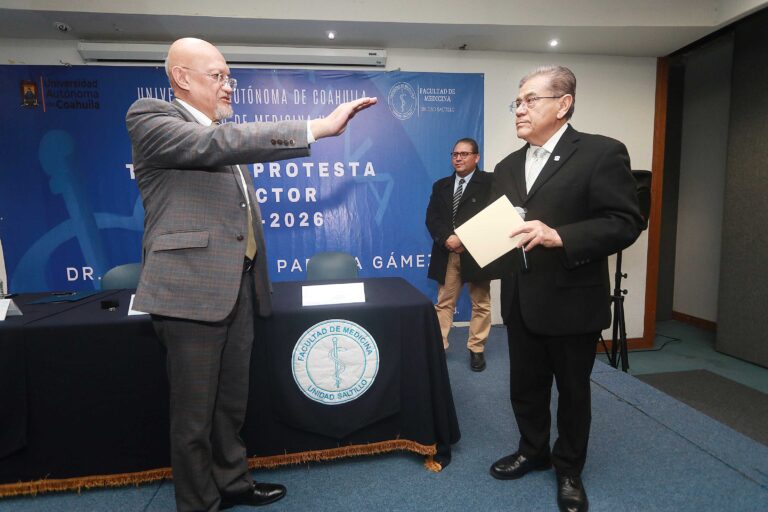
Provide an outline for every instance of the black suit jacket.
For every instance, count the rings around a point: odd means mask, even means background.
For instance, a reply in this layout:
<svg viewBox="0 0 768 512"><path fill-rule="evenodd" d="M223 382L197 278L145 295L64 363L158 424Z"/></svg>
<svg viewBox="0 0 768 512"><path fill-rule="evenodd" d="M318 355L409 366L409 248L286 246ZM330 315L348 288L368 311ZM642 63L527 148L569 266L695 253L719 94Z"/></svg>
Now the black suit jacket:
<svg viewBox="0 0 768 512"><path fill-rule="evenodd" d="M610 325L610 293L607 257L631 245L641 233L642 219L639 211L635 182L630 170L630 161L625 145L605 136L580 133L568 126L530 191L526 193L524 170L527 145L506 157L494 168L492 200L506 194L513 205L527 208L526 220L539 220L558 232L563 242L563 248L550 249L539 246L528 252L530 271L521 274L518 251L513 251L493 264L501 270L501 306L505 323L508 318L514 286L518 285L520 308L523 320L529 330L540 335L559 336L598 332Z"/></svg>
<svg viewBox="0 0 768 512"><path fill-rule="evenodd" d="M453 200L455 177L455 173L434 183L426 215L426 224L434 243L432 249L428 273L429 278L444 284L449 252L445 247L445 240L455 232L452 221ZM463 193L457 210L455 222L457 227L466 222L487 206L490 196L492 178L490 174L476 169ZM460 255L462 281L478 281L487 279L469 252L465 250Z"/></svg>

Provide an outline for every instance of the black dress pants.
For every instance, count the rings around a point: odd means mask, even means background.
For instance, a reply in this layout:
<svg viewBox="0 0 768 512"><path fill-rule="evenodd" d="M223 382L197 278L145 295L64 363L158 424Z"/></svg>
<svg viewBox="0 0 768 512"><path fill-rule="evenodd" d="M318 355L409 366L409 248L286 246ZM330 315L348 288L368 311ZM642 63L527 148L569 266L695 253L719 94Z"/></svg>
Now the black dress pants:
<svg viewBox="0 0 768 512"><path fill-rule="evenodd" d="M528 458L541 460L550 456L558 475L580 476L586 460L591 418L591 397L590 376L594 364L599 333L555 337L538 335L528 330L520 314L519 295L516 288L507 322L507 327L510 362L510 394L514 415L521 435L518 450ZM553 378L558 388L557 422L558 436L550 452L550 434L551 424L550 403Z"/></svg>

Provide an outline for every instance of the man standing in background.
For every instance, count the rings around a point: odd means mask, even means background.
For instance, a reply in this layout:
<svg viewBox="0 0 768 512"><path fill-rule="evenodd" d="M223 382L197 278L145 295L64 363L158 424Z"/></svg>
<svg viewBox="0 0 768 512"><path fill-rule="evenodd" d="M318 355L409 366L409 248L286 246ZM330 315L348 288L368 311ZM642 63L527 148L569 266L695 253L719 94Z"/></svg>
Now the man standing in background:
<svg viewBox="0 0 768 512"><path fill-rule="evenodd" d="M448 337L453 321L455 306L465 281L467 282L472 305L472 309L467 346L470 352L470 369L479 372L486 368L484 349L491 327L490 292L490 281L482 278L480 268L472 257L465 249L454 230L483 209L487 204L490 192L491 176L476 167L480 159L478 143L469 137L458 140L450 154L454 173L434 183L426 216L426 225L434 242L427 276L439 283L437 303L435 307L442 333L444 349L449 347Z"/></svg>
<svg viewBox="0 0 768 512"><path fill-rule="evenodd" d="M514 206L527 209L526 222L509 236L523 235L520 245L528 258L524 266L517 250L507 257L501 284L501 309L508 333L511 402L520 434L518 450L494 463L489 472L498 479L517 479L532 471L555 467L557 478L557 502L562 511L588 511L588 499L580 477L586 460L591 418L590 376L600 332L609 326L611 319L607 257L631 245L640 234L642 222L628 154L624 144L604 136L579 133L567 123L574 113L576 78L569 69L558 66L541 67L522 78L513 108L518 136L528 143L499 162L493 174L493 197L505 194ZM559 436L550 450L550 400L553 377L558 389L557 426Z"/></svg>
<svg viewBox="0 0 768 512"><path fill-rule="evenodd" d="M156 332L167 349L167 367L170 390L171 458L178 511L216 511L240 504L255 506L273 502L286 495L283 485L253 482L247 467L246 448L240 434L245 416L249 385L250 356L254 337L254 310L265 316L271 313L270 285L261 216L250 176L241 165L306 156L313 140L341 134L354 114L376 103L376 98L364 98L340 105L324 119L271 123L217 124L233 114L230 101L236 83L222 54L210 42L188 37L172 43L166 61L166 71L176 99L171 103L153 99L140 99L131 106L125 119L132 143L134 171L145 210L142 270L134 307L151 314Z"/></svg>

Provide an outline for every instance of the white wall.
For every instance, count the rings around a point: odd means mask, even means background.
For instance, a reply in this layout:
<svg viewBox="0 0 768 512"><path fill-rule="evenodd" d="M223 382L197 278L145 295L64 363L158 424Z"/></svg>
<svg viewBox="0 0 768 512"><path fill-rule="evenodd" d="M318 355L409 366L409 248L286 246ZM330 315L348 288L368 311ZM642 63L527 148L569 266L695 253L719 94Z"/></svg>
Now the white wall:
<svg viewBox="0 0 768 512"><path fill-rule="evenodd" d="M721 38L714 43L691 54L686 61L680 166L680 186L679 190L673 311L716 322L717 318L721 244L721 233L724 198L729 120L730 86L733 40Z"/></svg>
<svg viewBox="0 0 768 512"><path fill-rule="evenodd" d="M571 67L578 80L576 110L572 123L577 130L608 135L627 144L634 169L651 169L656 63L653 58L631 58L539 53L484 52L388 48L387 68L408 71L485 73L485 143L483 159L487 170L492 170L497 162L523 144L516 136L513 116L507 108L516 95L519 78L536 67L546 64L559 64ZM630 274L623 287L630 290L625 302L627 333L630 338L641 337L643 330L646 267L647 237L645 232L636 243L624 253L623 271ZM73 42L0 39L0 62L18 64L82 64ZM494 321L499 322L498 300L494 300ZM499 290L495 285L496 299Z"/></svg>

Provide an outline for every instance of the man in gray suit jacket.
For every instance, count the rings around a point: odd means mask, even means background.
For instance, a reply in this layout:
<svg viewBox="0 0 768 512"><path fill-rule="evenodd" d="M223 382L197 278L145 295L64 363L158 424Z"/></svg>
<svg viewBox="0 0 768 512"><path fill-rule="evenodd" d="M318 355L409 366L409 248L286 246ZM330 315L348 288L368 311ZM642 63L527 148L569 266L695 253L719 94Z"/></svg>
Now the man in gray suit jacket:
<svg viewBox="0 0 768 512"><path fill-rule="evenodd" d="M322 120L217 125L217 121L232 116L231 96L236 83L223 56L213 45L199 39L183 38L171 44L165 66L176 99L172 103L151 99L140 99L131 106L125 119L132 143L134 169L145 210L142 271L134 307L151 314L157 332L167 350L170 391L171 453L177 508L181 511L215 511L239 504L263 506L285 496L284 486L253 482L248 471L245 446L239 434L244 421L248 390L250 353L254 337L253 309L266 316L271 312L270 289L261 216L252 181L240 164L308 156L311 141L342 133L355 113L376 103L375 97L342 104Z"/></svg>

